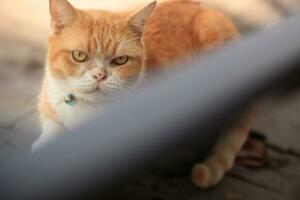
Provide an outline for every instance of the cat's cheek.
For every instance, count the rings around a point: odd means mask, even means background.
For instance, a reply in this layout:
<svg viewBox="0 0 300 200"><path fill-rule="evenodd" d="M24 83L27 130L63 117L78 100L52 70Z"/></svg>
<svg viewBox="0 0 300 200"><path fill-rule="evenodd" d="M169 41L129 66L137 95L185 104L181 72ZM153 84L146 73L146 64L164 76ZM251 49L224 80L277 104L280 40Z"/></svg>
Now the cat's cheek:
<svg viewBox="0 0 300 200"><path fill-rule="evenodd" d="M85 64L80 64L76 66L77 70L76 71L76 78L78 78L82 77L86 75L86 73L90 73L88 69L88 66Z"/></svg>
<svg viewBox="0 0 300 200"><path fill-rule="evenodd" d="M141 76L142 72L143 69L141 65L136 63L130 63L128 64L123 66L117 67L113 69L113 74L114 74L120 78L122 80L128 81L127 80L133 81L137 80Z"/></svg>

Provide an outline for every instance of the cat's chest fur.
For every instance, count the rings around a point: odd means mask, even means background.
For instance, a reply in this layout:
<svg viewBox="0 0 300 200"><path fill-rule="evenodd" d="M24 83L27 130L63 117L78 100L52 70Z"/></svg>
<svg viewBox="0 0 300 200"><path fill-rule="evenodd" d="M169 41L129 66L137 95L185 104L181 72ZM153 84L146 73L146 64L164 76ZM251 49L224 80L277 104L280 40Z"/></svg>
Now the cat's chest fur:
<svg viewBox="0 0 300 200"><path fill-rule="evenodd" d="M74 105L70 105L65 102L66 96L71 92L67 90L63 90L59 82L49 79L48 88L48 96L49 102L54 109L56 120L59 122L68 130L75 128L86 121L90 118L96 113L98 113L102 111L104 106L101 105L103 104L94 104L87 101L84 101L79 98L76 97ZM55 91L56 92L51 92L51 91Z"/></svg>
<svg viewBox="0 0 300 200"><path fill-rule="evenodd" d="M97 106L97 107L90 104L88 103L80 102L73 106L70 106L64 103L62 103L56 108L57 116L58 120L62 123L67 130L69 130L73 128L75 128L81 124L86 121L93 116L95 112L99 112L101 110L101 106Z"/></svg>

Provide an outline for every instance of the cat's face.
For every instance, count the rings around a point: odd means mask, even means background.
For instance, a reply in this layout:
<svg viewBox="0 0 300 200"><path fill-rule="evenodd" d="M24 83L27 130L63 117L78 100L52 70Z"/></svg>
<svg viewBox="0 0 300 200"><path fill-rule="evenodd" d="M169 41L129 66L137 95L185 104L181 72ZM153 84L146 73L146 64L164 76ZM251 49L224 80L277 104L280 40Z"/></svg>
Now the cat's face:
<svg viewBox="0 0 300 200"><path fill-rule="evenodd" d="M65 0L50 0L50 7L53 33L49 39L47 67L52 77L60 82L64 91L75 93L83 98L87 98L92 101L97 97L110 96L129 89L139 80L142 74L144 66L144 51L143 44L141 39L144 26L147 20L155 7L155 3L150 4L146 7L138 12L134 13L114 13L102 11L82 10L78 10L74 8Z"/></svg>

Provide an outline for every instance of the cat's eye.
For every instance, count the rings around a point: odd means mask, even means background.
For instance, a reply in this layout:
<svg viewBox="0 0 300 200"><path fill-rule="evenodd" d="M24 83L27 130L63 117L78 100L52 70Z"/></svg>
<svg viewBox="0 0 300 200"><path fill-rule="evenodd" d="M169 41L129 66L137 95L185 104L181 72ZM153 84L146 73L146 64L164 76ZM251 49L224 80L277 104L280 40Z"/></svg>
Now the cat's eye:
<svg viewBox="0 0 300 200"><path fill-rule="evenodd" d="M118 57L112 60L112 63L116 65L123 65L127 63L129 59L129 57L127 56L122 56Z"/></svg>
<svg viewBox="0 0 300 200"><path fill-rule="evenodd" d="M84 52L79 50L76 50L72 51L72 57L75 61L80 62L84 62L88 60L88 55Z"/></svg>

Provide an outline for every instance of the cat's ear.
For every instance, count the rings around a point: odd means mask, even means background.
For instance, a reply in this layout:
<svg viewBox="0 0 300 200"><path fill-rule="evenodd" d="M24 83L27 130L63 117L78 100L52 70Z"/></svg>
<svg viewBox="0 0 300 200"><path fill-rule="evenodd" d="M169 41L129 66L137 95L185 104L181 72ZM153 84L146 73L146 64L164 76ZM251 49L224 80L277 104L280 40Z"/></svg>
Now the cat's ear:
<svg viewBox="0 0 300 200"><path fill-rule="evenodd" d="M140 10L134 13L130 18L128 22L129 25L134 32L140 37L142 36L144 28L149 18L152 14L156 6L157 2L155 1L152 2Z"/></svg>
<svg viewBox="0 0 300 200"><path fill-rule="evenodd" d="M74 7L66 0L51 0L49 1L50 5L49 4L51 19L51 24L52 30L54 34L57 34L66 27L70 25L73 21L76 15L76 11Z"/></svg>

